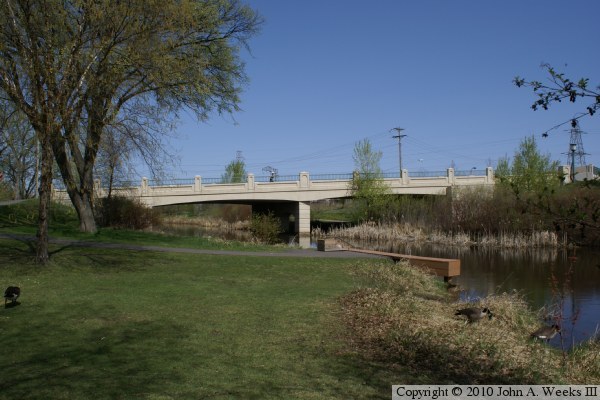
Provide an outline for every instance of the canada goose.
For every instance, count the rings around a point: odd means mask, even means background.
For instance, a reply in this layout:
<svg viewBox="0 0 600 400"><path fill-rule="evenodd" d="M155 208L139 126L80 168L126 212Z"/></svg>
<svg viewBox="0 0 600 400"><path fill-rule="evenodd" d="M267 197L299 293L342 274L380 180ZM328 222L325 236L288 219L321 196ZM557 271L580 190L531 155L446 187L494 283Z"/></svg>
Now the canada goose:
<svg viewBox="0 0 600 400"><path fill-rule="evenodd" d="M544 326L542 327L530 334L530 337L537 339L545 340L548 342L557 334L555 333L560 333L560 328L558 325L554 324L555 325L548 326Z"/></svg>
<svg viewBox="0 0 600 400"><path fill-rule="evenodd" d="M488 308L466 308L455 311L455 315L463 315L467 317L466 322L470 323L472 322L476 322L482 319L487 315L490 320L492 319L493 315Z"/></svg>
<svg viewBox="0 0 600 400"><path fill-rule="evenodd" d="M5 291L4 295L5 301L5 308L7 303L10 300L13 305L16 304L17 300L20 295L20 288L15 286L9 286Z"/></svg>

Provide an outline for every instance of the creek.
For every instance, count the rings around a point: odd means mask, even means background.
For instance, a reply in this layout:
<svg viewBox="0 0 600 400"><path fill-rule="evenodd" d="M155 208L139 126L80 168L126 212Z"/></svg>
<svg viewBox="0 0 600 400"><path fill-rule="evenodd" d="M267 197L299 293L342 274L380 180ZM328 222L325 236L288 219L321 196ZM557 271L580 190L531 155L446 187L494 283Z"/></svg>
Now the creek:
<svg viewBox="0 0 600 400"><path fill-rule="evenodd" d="M550 341L551 346L568 348L595 335L600 333L600 250L579 248L566 250L552 249L532 249L528 250L490 249L471 247L437 246L422 244L414 244L362 242L364 243L351 243L356 247L410 255L447 258L457 258L461 260L461 276L452 279L452 283L457 285L458 300L474 302L480 298L496 294L517 292L523 296L533 311L540 310L540 326L544 324L549 325L559 321L562 332ZM246 231L233 231L223 232L218 230L186 225L163 225L161 231L190 236L211 236L231 240L250 240L250 233ZM311 240L311 247L316 247L316 240ZM285 238L288 242L294 238Z"/></svg>

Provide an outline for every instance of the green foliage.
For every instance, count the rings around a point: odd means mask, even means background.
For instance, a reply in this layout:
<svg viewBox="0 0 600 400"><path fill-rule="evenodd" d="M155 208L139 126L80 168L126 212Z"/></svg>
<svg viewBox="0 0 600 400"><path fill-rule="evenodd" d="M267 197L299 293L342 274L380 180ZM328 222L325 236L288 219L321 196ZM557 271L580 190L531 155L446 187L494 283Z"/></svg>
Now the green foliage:
<svg viewBox="0 0 600 400"><path fill-rule="evenodd" d="M281 223L277 217L271 212L265 214L257 213L252 215L250 228L255 238L264 243L269 244L273 244L279 242L279 234L283 232L281 227Z"/></svg>
<svg viewBox="0 0 600 400"><path fill-rule="evenodd" d="M42 150L42 199L46 202L50 188L49 172L54 157L66 187L81 220L82 229L93 233L96 229L92 214L93 172L102 138L115 130L107 129L118 121L127 126L118 128L136 134L135 145L163 133L164 126L155 123L157 115L175 114L182 110L192 111L201 120L207 119L212 110L221 113L238 111L239 94L247 80L239 50L248 46L248 41L258 30L262 20L253 9L237 0L169 0L161 1L139 0L119 1L35 0L24 2L11 0L0 3L0 94L13 103L14 109L23 111L36 131ZM157 154L142 154L142 158L155 159ZM44 231L43 220L39 228Z"/></svg>
<svg viewBox="0 0 600 400"><path fill-rule="evenodd" d="M383 155L381 151L374 151L370 142L367 138L355 144L353 158L355 165L355 170L364 178L381 178L381 173L380 162Z"/></svg>
<svg viewBox="0 0 600 400"><path fill-rule="evenodd" d="M237 159L230 162L226 167L225 172L221 177L222 183L240 183L244 182L247 174L245 167L245 163L242 159Z"/></svg>
<svg viewBox="0 0 600 400"><path fill-rule="evenodd" d="M544 155L540 154L534 135L523 139L518 149L515 153L512 165L510 165L508 159L501 159L499 162L500 171L499 176L500 184L509 186L518 197L524 194L541 194L552 190L559 186L560 180L558 173L559 161L551 161L550 155Z"/></svg>
<svg viewBox="0 0 600 400"><path fill-rule="evenodd" d="M355 170L350 186L353 197L358 203L356 219L361 220L380 220L390 200L390 190L383 180L380 164L382 156L382 152L373 150L369 139L365 139L355 144L353 159L355 164Z"/></svg>

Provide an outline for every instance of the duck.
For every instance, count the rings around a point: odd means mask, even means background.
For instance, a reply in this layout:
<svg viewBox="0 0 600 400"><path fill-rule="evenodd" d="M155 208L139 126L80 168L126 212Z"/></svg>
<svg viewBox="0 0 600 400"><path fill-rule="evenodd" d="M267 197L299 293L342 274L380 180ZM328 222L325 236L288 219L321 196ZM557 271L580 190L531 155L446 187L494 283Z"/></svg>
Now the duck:
<svg viewBox="0 0 600 400"><path fill-rule="evenodd" d="M466 316L466 323L476 322L482 319L486 316L491 320L493 316L490 310L486 307L487 308L466 308L457 310L454 315L462 315Z"/></svg>
<svg viewBox="0 0 600 400"><path fill-rule="evenodd" d="M535 339L546 340L546 342L549 342L558 332L560 335L560 326L554 324L550 326L544 326L538 329L530 334L530 337Z"/></svg>
<svg viewBox="0 0 600 400"><path fill-rule="evenodd" d="M8 301L10 300L13 305L15 305L20 295L21 291L19 287L15 286L9 286L5 291L4 295L5 301L5 308L6 306Z"/></svg>

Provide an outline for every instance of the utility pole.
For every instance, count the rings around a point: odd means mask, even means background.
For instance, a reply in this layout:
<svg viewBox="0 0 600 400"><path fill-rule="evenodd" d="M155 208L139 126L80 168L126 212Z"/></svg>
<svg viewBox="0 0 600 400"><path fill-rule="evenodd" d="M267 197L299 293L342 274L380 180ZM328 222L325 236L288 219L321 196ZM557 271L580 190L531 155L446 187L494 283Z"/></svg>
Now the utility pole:
<svg viewBox="0 0 600 400"><path fill-rule="evenodd" d="M391 129L390 131L396 131L398 134L392 137L398 139L399 151L399 170L400 174L399 177L402 178L402 157L401 144L401 140L402 138L408 136L405 134L401 134L401 132L405 129L396 127L396 128Z"/></svg>

